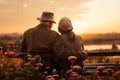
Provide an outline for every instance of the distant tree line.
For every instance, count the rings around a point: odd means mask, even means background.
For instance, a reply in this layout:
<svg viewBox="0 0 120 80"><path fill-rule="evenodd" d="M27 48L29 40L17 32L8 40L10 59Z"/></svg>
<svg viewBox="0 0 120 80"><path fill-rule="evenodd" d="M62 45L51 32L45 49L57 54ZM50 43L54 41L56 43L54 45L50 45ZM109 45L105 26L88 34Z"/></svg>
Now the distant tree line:
<svg viewBox="0 0 120 80"><path fill-rule="evenodd" d="M101 43L106 44L112 44L113 43L120 44L120 33L108 33L110 34L107 33L105 34L81 34L81 38L82 37L84 43L87 44L103 44Z"/></svg>
<svg viewBox="0 0 120 80"><path fill-rule="evenodd" d="M107 44L105 43L110 44L114 44L112 43L116 44L120 44L120 33L107 33L105 34L80 34L81 38L82 37L84 44ZM6 48L7 44L5 44L9 41L14 41L14 43L20 47L22 38L22 34L12 33L14 34L8 34L4 35L0 34L0 46L2 46L4 51L6 50Z"/></svg>

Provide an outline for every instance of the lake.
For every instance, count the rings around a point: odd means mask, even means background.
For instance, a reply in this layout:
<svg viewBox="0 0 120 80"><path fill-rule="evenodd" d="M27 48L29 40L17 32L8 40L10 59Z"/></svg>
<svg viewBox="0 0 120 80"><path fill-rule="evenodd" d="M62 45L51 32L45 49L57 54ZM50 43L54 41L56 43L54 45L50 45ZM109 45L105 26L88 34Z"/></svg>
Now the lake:
<svg viewBox="0 0 120 80"><path fill-rule="evenodd" d="M85 50L94 50L107 49L112 49L112 45L110 44L98 44L94 45L84 45ZM119 50L120 48L120 44L116 45L118 48Z"/></svg>

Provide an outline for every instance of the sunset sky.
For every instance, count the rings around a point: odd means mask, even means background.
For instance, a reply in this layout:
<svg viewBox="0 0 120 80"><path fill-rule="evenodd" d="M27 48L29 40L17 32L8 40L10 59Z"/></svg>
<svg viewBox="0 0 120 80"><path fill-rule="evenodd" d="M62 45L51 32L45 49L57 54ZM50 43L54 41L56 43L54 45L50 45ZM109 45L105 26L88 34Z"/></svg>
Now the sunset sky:
<svg viewBox="0 0 120 80"><path fill-rule="evenodd" d="M60 19L61 18L65 16L70 18L73 24L74 28L74 30L77 34L82 33L103 33L116 32L120 32L120 0L0 0L0 33L14 33L12 32L22 33L29 28L33 27L39 24L39 22L36 18L41 16L42 11L50 11L54 12L55 16L55 22L56 20L57 24L54 24L53 30L56 30L57 32L57 25L59 21Z"/></svg>

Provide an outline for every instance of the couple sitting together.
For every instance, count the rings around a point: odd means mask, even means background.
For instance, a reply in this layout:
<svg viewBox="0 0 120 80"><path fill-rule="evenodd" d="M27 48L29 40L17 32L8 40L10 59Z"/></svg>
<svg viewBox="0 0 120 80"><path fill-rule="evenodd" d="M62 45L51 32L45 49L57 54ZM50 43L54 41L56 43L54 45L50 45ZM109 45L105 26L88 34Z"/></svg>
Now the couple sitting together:
<svg viewBox="0 0 120 80"><path fill-rule="evenodd" d="M71 68L70 67L71 64L69 60L68 59L69 56L76 56L77 58L77 59L72 65L79 65L83 70L84 68L84 61L87 57L88 56L84 49L83 43L81 37L76 35L72 30L73 30L73 28L71 20L67 17L65 17L61 18L58 24L58 30L60 33L60 34L55 31L51 30L53 23L57 23L54 20L54 13L44 11L46 12L43 12L40 18L36 18L40 21L40 24L35 27L29 29L24 32L23 37L22 43L21 52L26 53L28 53L34 56L36 55L40 55L41 56L43 65L44 65L43 70L45 70L45 67L49 66L50 67L49 72L48 74L52 74L52 70L55 69L57 70L58 74L62 74L60 73L63 72L64 73Z"/></svg>

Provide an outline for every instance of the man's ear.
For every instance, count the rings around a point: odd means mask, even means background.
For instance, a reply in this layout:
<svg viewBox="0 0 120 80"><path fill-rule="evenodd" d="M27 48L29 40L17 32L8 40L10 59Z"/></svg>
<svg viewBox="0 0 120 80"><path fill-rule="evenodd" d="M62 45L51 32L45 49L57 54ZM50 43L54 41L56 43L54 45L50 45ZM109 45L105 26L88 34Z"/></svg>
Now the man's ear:
<svg viewBox="0 0 120 80"><path fill-rule="evenodd" d="M53 24L53 22L49 22L48 28L51 29Z"/></svg>

